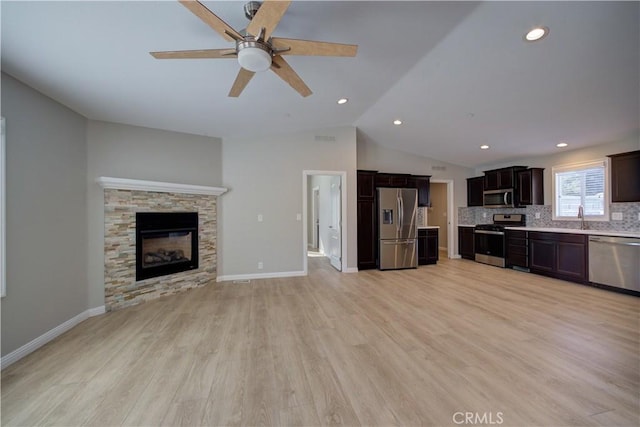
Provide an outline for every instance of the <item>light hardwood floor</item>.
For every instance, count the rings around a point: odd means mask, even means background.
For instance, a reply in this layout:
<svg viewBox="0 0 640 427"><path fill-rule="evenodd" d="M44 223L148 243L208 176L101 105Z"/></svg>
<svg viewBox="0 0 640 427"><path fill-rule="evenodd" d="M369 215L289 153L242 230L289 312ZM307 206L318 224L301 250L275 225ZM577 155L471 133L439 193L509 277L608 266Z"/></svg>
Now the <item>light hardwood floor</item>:
<svg viewBox="0 0 640 427"><path fill-rule="evenodd" d="M2 372L1 425L62 425L66 426L149 425L457 425L470 412L476 424L523 426L636 426L640 424L639 298L462 260L441 259L438 265L412 270L339 274L324 259L310 258L309 277L255 280L248 284L218 283L120 311L91 318Z"/></svg>

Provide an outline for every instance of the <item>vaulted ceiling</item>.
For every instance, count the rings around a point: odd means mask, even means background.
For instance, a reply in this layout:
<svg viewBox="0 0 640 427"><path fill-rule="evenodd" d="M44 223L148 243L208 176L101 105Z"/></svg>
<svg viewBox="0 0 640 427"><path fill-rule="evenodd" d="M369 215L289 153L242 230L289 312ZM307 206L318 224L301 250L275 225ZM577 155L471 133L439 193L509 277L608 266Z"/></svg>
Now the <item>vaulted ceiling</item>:
<svg viewBox="0 0 640 427"><path fill-rule="evenodd" d="M475 2L293 1L273 36L356 44L360 46L356 58L289 56L287 60L314 93L305 99L270 71L256 75L239 98L226 97L240 67L234 59L155 60L148 51L221 48L233 47L177 1L63 2L1 1L2 70L89 118L219 137L274 134L346 125L358 126L360 138L381 145L469 167L551 153L562 139L575 149L639 134L640 124L640 2ZM224 2L206 1L202 3L237 30L247 26L241 1ZM550 28L549 36L533 44L522 39L525 32L538 24ZM350 98L345 105L335 103L341 97ZM403 120L401 127L392 125L394 118ZM491 145L490 150L478 150L481 144Z"/></svg>

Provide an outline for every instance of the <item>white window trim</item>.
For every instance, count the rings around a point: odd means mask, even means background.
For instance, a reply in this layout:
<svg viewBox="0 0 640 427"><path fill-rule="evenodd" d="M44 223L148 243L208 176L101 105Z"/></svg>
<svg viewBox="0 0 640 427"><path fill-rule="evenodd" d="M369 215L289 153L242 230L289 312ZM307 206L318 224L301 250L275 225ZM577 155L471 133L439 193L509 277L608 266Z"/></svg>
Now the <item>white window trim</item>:
<svg viewBox="0 0 640 427"><path fill-rule="evenodd" d="M610 173L609 160L607 157L594 160L555 166L552 167L552 220L557 221L577 221L581 220L577 216L577 211L575 217L556 216L556 174L559 172L564 172L579 169L585 169L591 167L597 167L604 166L604 211L603 215L591 215L583 217L585 221L609 221L609 207L611 198L610 191Z"/></svg>
<svg viewBox="0 0 640 427"><path fill-rule="evenodd" d="M5 185L6 185L5 177L6 165L5 159L6 155L5 146L6 145L5 140L5 118L1 116L0 121L0 297L6 296L6 214L5 205L6 189Z"/></svg>

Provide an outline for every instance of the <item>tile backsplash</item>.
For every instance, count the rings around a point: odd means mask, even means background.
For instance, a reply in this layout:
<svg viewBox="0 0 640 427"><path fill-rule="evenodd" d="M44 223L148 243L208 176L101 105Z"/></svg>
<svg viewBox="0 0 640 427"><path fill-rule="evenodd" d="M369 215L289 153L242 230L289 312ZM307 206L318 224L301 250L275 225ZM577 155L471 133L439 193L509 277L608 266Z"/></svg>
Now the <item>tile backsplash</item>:
<svg viewBox="0 0 640 427"><path fill-rule="evenodd" d="M532 205L525 208L499 209L490 209L482 207L458 207L458 224L465 224L470 225L491 223L493 214L500 213L508 214L515 213L519 213L526 214L527 226L533 227L556 228L569 228L573 229L580 228L580 221L552 221L552 209L551 205ZM598 221L587 221L587 228L594 230L640 232L640 221L638 216L640 213L640 202L634 202L630 203L614 203L610 204L610 215L614 213L621 213L623 220ZM536 213L540 213L540 218L536 220Z"/></svg>

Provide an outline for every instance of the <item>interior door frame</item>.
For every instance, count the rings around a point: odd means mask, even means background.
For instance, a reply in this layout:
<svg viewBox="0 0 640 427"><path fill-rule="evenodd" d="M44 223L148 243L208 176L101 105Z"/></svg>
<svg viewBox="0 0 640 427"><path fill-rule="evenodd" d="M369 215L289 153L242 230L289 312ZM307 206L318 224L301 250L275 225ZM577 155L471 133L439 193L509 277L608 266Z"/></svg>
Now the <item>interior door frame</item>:
<svg viewBox="0 0 640 427"><path fill-rule="evenodd" d="M347 233L348 229L347 224L347 171L303 170L302 179L303 177L302 188L302 234L303 240L302 244L303 262L303 269L304 275L308 275L308 262L307 258L308 242L308 184L310 177L315 175L336 176L340 176L341 180L340 184L342 188L341 195L341 257L342 259L341 272L345 272L348 264L347 237Z"/></svg>
<svg viewBox="0 0 640 427"><path fill-rule="evenodd" d="M449 259L455 258L454 241L454 230L455 226L454 221L454 181L451 179L431 179L430 182L435 183L443 183L447 184L447 233L448 237L447 246L447 253Z"/></svg>

